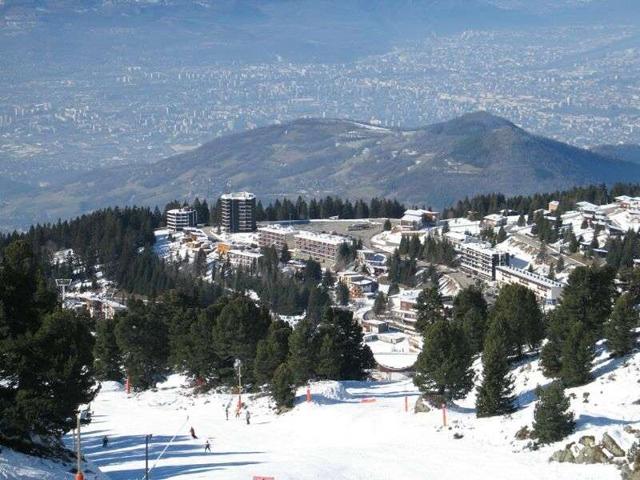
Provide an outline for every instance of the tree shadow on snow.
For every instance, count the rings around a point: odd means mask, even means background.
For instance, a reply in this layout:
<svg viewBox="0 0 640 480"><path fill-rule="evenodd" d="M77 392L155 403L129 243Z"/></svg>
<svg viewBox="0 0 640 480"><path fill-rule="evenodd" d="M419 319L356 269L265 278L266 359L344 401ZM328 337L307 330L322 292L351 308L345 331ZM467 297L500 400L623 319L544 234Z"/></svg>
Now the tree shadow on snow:
<svg viewBox="0 0 640 480"><path fill-rule="evenodd" d="M150 471L150 477L156 480L170 479L178 475L183 475L197 473L213 472L220 470L224 470L228 468L259 464L263 462L243 461L245 462L235 462L213 463L209 465L183 465L159 466ZM109 472L109 476L110 480L129 480L142 478L144 474L144 469L134 469Z"/></svg>
<svg viewBox="0 0 640 480"><path fill-rule="evenodd" d="M581 430L596 426L596 427L601 426L627 425L632 424L637 422L637 420L630 420L614 419L609 417L601 416L596 416L581 414L576 420L576 424L577 430Z"/></svg>

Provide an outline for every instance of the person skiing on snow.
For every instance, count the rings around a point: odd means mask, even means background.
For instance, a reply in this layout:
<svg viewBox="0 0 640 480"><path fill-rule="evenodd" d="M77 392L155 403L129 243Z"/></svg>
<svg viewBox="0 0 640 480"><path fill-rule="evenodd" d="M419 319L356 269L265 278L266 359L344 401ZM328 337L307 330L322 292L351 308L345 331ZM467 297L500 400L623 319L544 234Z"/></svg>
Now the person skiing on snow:
<svg viewBox="0 0 640 480"><path fill-rule="evenodd" d="M250 413L248 409L247 408L245 416L246 418L246 424L249 425L250 423Z"/></svg>
<svg viewBox="0 0 640 480"><path fill-rule="evenodd" d="M226 420L228 421L229 419L229 405L227 405L225 409Z"/></svg>
<svg viewBox="0 0 640 480"><path fill-rule="evenodd" d="M105 448L108 446L108 441L109 441L106 435L105 435L102 440L102 447Z"/></svg>
<svg viewBox="0 0 640 480"><path fill-rule="evenodd" d="M195 431L193 427L190 428L190 433L193 439L197 439L198 438L195 433Z"/></svg>
<svg viewBox="0 0 640 480"><path fill-rule="evenodd" d="M209 441L207 440L205 444L204 450L206 454L206 452L207 452L211 453L211 449Z"/></svg>

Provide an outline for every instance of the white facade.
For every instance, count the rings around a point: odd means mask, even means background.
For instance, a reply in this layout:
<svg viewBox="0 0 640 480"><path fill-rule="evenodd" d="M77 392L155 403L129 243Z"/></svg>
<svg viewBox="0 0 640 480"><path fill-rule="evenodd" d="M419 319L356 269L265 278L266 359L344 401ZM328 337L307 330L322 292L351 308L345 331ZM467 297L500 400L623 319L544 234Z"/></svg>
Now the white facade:
<svg viewBox="0 0 640 480"><path fill-rule="evenodd" d="M166 214L167 218L167 227L172 230L175 231L183 230L185 228L197 226L197 214L195 210L188 208L181 208L177 209L168 210Z"/></svg>
<svg viewBox="0 0 640 480"><path fill-rule="evenodd" d="M461 268L465 270L478 275L488 280L495 280L496 276L496 266L509 265L509 254L486 246L483 244L471 243L461 245Z"/></svg>
<svg viewBox="0 0 640 480"><path fill-rule="evenodd" d="M563 286L560 282L555 281L538 274L510 266L498 266L496 269L496 279L499 286L510 284L515 284L522 285L533 291L539 301L543 305L555 305L562 294Z"/></svg>
<svg viewBox="0 0 640 480"><path fill-rule="evenodd" d="M288 248L292 248L295 243L294 238L299 232L291 227L278 225L277 225L272 225L258 228L258 243L260 247L268 247L273 246L280 250L284 247L285 243Z"/></svg>
<svg viewBox="0 0 640 480"><path fill-rule="evenodd" d="M264 255L256 252L245 250L229 250L228 254L229 263L235 268L242 268L248 270L254 270L257 268L259 259Z"/></svg>
<svg viewBox="0 0 640 480"><path fill-rule="evenodd" d="M343 243L350 241L345 237L335 235L321 234L305 231L300 231L295 237L295 246L299 254L303 255L307 255L314 259L321 259L335 261L339 246Z"/></svg>
<svg viewBox="0 0 640 480"><path fill-rule="evenodd" d="M436 222L438 218L438 212L434 212L429 210L417 209L408 209L404 214L400 221L400 226L402 231L414 231L422 229L427 224Z"/></svg>

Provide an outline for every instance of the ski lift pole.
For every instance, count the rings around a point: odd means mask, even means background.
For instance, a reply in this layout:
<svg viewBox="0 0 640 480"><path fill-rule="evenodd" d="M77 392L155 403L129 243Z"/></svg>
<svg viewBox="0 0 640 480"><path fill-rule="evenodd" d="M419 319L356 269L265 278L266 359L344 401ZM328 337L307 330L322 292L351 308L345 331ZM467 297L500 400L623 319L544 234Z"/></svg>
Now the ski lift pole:
<svg viewBox="0 0 640 480"><path fill-rule="evenodd" d="M238 380L238 399L237 412L240 412L242 405L242 401L241 397L242 393L242 376L241 372L242 362L240 359L236 359L234 363L234 367L235 366L237 370Z"/></svg>
<svg viewBox="0 0 640 480"><path fill-rule="evenodd" d="M76 426L77 430L77 453L76 451L77 459L77 472L74 480L84 480L84 476L82 471L81 456L81 429L80 416L80 412L78 412L76 421L78 422Z"/></svg>

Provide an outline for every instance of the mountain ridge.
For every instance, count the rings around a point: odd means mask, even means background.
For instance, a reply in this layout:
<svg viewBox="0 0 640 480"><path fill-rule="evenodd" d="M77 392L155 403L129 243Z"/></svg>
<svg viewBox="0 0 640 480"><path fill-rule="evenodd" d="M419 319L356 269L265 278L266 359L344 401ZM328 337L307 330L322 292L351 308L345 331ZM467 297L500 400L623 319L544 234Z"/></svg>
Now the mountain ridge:
<svg viewBox="0 0 640 480"><path fill-rule="evenodd" d="M36 221L52 221L111 205L137 204L161 206L173 199L214 198L228 190L251 190L266 202L278 197L314 197L332 195L354 198L391 197L412 204L427 204L440 208L466 196L495 192L513 195L558 190L577 185L623 181L640 181L640 166L529 133L508 120L485 112L475 112L451 120L414 129L388 128L353 120L305 118L219 137L193 150L149 164L102 169L76 175L67 181L40 188L36 195L19 193L7 199L0 215L0 224L13 226L27 225Z"/></svg>

